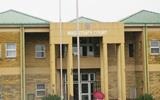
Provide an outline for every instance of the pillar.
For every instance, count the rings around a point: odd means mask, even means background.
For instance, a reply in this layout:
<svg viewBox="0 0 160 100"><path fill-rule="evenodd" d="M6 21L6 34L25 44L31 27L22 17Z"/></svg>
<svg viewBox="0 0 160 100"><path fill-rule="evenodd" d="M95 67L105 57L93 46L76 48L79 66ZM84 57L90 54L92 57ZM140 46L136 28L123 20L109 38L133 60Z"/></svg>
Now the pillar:
<svg viewBox="0 0 160 100"><path fill-rule="evenodd" d="M102 74L104 74L103 70L104 72L103 65L103 45L101 41L100 46L100 72L101 86L101 90L104 94L104 75Z"/></svg>
<svg viewBox="0 0 160 100"><path fill-rule="evenodd" d="M147 28L146 23L143 29L143 49L144 47L143 52L144 52L143 55L144 59L143 57L144 63L144 72L143 70L144 74L144 91L145 93L149 93L149 77L148 64L148 41Z"/></svg>
<svg viewBox="0 0 160 100"><path fill-rule="evenodd" d="M118 100L122 100L122 85L121 80L122 82L121 75L121 54L120 45L118 45L120 44L116 45L117 49L117 67L118 71L117 69L118 75L117 73L118 83Z"/></svg>
<svg viewBox="0 0 160 100"><path fill-rule="evenodd" d="M67 64L67 76L68 90L68 100L73 100L73 61L72 48L72 44L68 44L68 54L67 52L68 56L67 54L68 59Z"/></svg>
<svg viewBox="0 0 160 100"><path fill-rule="evenodd" d="M102 78L104 82L104 86L103 89L104 87L105 100L109 100L108 89L109 91L108 86L108 52L107 43L103 43L103 77Z"/></svg>
<svg viewBox="0 0 160 100"><path fill-rule="evenodd" d="M122 44L118 45L117 56L118 60L117 58L118 72L118 95L119 93L118 98L120 100L126 100L126 83L125 72L126 74L125 69L125 56L124 49L125 51L124 47L124 43L120 43Z"/></svg>
<svg viewBox="0 0 160 100"><path fill-rule="evenodd" d="M51 84L50 89L51 89L50 93L53 94L57 94L56 87L56 69L55 56L55 44L50 44L50 79L51 77L50 82L50 86Z"/></svg>
<svg viewBox="0 0 160 100"><path fill-rule="evenodd" d="M26 96L25 98L25 36L24 27L21 27L20 30L20 61L21 75L21 100L25 100Z"/></svg>

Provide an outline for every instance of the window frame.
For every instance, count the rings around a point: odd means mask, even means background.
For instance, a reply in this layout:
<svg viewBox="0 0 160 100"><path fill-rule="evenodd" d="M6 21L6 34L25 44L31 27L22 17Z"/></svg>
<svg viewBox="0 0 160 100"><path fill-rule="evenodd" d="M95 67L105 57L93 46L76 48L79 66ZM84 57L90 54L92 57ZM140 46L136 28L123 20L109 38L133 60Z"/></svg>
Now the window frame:
<svg viewBox="0 0 160 100"><path fill-rule="evenodd" d="M17 56L17 47L16 43L6 43L5 46L6 58L16 58ZM15 49L9 49L7 48L8 44L14 44L15 45ZM7 52L13 52L14 51L15 52L15 56L9 56L8 57Z"/></svg>
<svg viewBox="0 0 160 100"><path fill-rule="evenodd" d="M36 97L41 97L46 96L46 84L44 83L37 83L36 86ZM37 87L38 85L42 85L43 84L44 85L44 89L38 89ZM38 92L45 92L45 94L43 95L38 95Z"/></svg>
<svg viewBox="0 0 160 100"><path fill-rule="evenodd" d="M158 40L150 40L150 55L160 55L160 41ZM158 46L156 47L154 47L151 45L153 41L157 41L158 42ZM155 49L153 48L158 48L159 50L159 52L157 53L152 53L152 49Z"/></svg>
<svg viewBox="0 0 160 100"><path fill-rule="evenodd" d="M35 47L35 58L42 59L40 58L45 58L46 56L46 48L45 44L36 44ZM40 46L38 45L43 46L44 51L43 51L39 51L41 50L37 51L37 46ZM41 52L42 53L43 52L44 54L44 56L42 57L38 57L37 54L38 53Z"/></svg>

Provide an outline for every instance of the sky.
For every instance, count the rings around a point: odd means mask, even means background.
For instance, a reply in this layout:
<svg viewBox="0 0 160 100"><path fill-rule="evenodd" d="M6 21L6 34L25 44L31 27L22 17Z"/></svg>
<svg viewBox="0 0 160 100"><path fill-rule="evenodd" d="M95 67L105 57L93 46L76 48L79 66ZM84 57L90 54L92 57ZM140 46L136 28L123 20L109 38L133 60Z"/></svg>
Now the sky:
<svg viewBox="0 0 160 100"><path fill-rule="evenodd" d="M79 0L79 16L83 16L89 18L105 22L111 22L118 21L124 18L141 10L147 10L160 13L160 0ZM0 12L6 11L7 10L12 9L34 16L45 19L49 21L56 22L59 20L59 0L0 0ZM62 4L62 21L66 22L76 18L76 0L61 0Z"/></svg>

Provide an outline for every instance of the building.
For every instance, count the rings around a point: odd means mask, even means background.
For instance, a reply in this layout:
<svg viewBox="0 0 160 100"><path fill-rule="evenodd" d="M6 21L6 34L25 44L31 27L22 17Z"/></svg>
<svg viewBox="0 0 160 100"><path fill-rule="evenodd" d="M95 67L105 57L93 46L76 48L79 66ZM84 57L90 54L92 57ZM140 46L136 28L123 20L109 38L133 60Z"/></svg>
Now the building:
<svg viewBox="0 0 160 100"><path fill-rule="evenodd" d="M160 100L160 90L159 86L160 82L160 70L159 66L160 60L160 14L158 13L143 10L126 18L118 22L114 22L110 23L106 22L102 22L84 17L79 17L80 25L80 54L81 76L82 96L83 100L93 100L93 91L97 90L102 91L105 95L105 100L133 100L138 96L145 93L151 93L156 100ZM62 23L63 35L62 34L63 62L63 80L60 80L60 57L59 52L60 46L59 23L54 23L32 16L14 10L10 10L5 12L0 13L0 100L41 100L42 97L48 94L55 94L60 95L60 81L63 81L63 92L65 100L78 100L77 68L76 33L76 19L69 22Z"/></svg>

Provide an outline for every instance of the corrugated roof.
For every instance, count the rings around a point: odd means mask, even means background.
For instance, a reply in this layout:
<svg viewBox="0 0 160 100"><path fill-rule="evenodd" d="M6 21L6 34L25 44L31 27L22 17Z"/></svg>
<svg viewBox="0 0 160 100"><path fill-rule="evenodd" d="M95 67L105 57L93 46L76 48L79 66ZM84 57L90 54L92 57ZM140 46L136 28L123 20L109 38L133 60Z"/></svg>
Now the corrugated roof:
<svg viewBox="0 0 160 100"><path fill-rule="evenodd" d="M130 16L125 18L126 19L124 19L120 21L126 24L160 24L160 13L153 12L151 11L143 10L141 11L140 11Z"/></svg>
<svg viewBox="0 0 160 100"><path fill-rule="evenodd" d="M99 22L99 21L92 19L81 16L80 18L79 16L79 22L82 23L92 23ZM68 22L75 23L77 22L77 19L74 19Z"/></svg>
<svg viewBox="0 0 160 100"><path fill-rule="evenodd" d="M9 25L7 24L11 25L15 24L13 25L23 24L32 25L35 24L33 25L39 24L37 25L46 24L44 25L49 24L49 21L44 20L40 18L29 15L18 11L13 10L10 10L0 13L0 24L5 25Z"/></svg>

